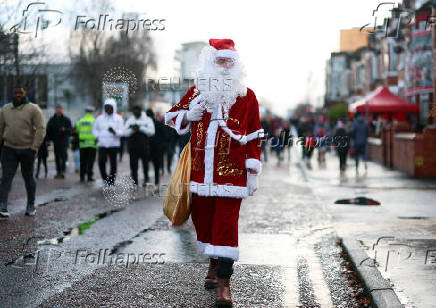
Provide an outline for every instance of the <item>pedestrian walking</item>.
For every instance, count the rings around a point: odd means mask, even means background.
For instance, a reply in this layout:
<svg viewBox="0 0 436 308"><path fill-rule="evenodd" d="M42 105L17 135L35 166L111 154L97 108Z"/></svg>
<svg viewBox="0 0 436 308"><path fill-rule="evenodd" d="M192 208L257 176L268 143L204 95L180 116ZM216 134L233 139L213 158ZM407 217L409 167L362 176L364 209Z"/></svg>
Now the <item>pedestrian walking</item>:
<svg viewBox="0 0 436 308"><path fill-rule="evenodd" d="M37 171L35 176L38 180L40 169L41 162L43 164L45 171L45 178L47 178L48 170L47 166L48 150L48 141L47 136L46 136L41 144L41 145L38 150L37 157Z"/></svg>
<svg viewBox="0 0 436 308"><path fill-rule="evenodd" d="M334 145L339 158L340 174L342 176L345 174L347 157L350 146L350 139L345 127L342 121L339 120L336 127L335 132L333 145Z"/></svg>
<svg viewBox="0 0 436 308"><path fill-rule="evenodd" d="M117 170L117 153L119 152L120 144L120 139L124 132L124 125L122 117L116 113L117 109L116 103L114 99L110 98L105 100L103 113L96 118L92 130L93 135L96 137L98 144L98 162L101 175L104 182L111 186L115 184L115 178ZM110 174L106 174L106 165L107 157L109 157L110 165Z"/></svg>
<svg viewBox="0 0 436 308"><path fill-rule="evenodd" d="M85 115L80 119L76 123L76 130L78 134L79 139L80 157L80 182L85 182L85 176L87 176L88 182L94 181L93 174L93 168L96 156L97 146L97 142L95 137L92 132L95 120L93 113L95 108L89 105L85 110Z"/></svg>
<svg viewBox="0 0 436 308"><path fill-rule="evenodd" d="M300 122L298 130L298 134L303 140L302 145L301 143L302 149L302 155L303 161L306 164L307 168L311 169L312 168L311 164L311 160L314 149L315 149L316 139L314 136L314 128L311 120L306 117L303 117Z"/></svg>
<svg viewBox="0 0 436 308"><path fill-rule="evenodd" d="M130 164L131 176L135 183L135 185L138 185L138 164L140 159L142 162L144 177L143 187L144 185L145 187L148 179L148 171L146 166L150 158L150 144L149 138L155 134L155 129L153 120L144 113L139 105L133 107L133 115L125 122L125 132L127 139L129 155L130 155Z"/></svg>
<svg viewBox="0 0 436 308"><path fill-rule="evenodd" d="M49 120L47 126L47 131L48 139L53 142L55 158L56 169L57 173L55 177L57 179L64 179L65 175L67 159L67 151L69 142L69 138L72 132L72 127L71 122L69 118L63 114L63 107L58 104L55 108L55 113Z"/></svg>
<svg viewBox="0 0 436 308"><path fill-rule="evenodd" d="M154 172L155 176L154 177L155 184L157 187L160 183L160 170L163 169L163 153L165 145L166 139L166 131L164 123L155 119L155 114L151 109L147 109L146 113L148 117L150 117L153 121L155 129L155 133L150 139L150 157L154 168ZM146 181L148 182L148 163L147 163L145 172L147 177Z"/></svg>
<svg viewBox="0 0 436 308"><path fill-rule="evenodd" d="M361 115L359 112L356 112L355 117L351 125L350 130L350 135L353 140L353 145L355 153L356 174L358 174L359 162L361 156L364 162L365 170L367 170L366 152L367 140L369 133L369 126L365 119Z"/></svg>
<svg viewBox="0 0 436 308"><path fill-rule="evenodd" d="M21 87L16 87L13 91L13 102L5 105L0 112L0 142L4 140L4 144L1 155L2 175L0 186L0 217L6 218L10 216L7 207L8 197L15 174L19 164L24 181L27 194L27 205L25 214L31 216L36 215L35 203L36 183L33 176L34 164L36 154L46 134L46 129L45 120L41 110L36 104L29 102L25 89Z"/></svg>
<svg viewBox="0 0 436 308"><path fill-rule="evenodd" d="M232 40L228 39L211 39L200 55L201 64L196 85L190 88L181 101L170 109L165 116L165 122L176 130L181 136L191 130L191 159L190 190L192 194L191 215L196 230L198 247L209 257L209 268L205 281L205 288L216 288L216 307L232 307L230 287L230 278L233 273L233 263L239 259L238 236L238 219L242 199L254 194L257 189L257 176L261 168L260 156L261 154L260 141L263 131L259 117L259 106L254 92L245 86L242 79L242 66ZM198 83L202 76L212 77L217 80L231 80L232 86L220 89L204 87Z"/></svg>

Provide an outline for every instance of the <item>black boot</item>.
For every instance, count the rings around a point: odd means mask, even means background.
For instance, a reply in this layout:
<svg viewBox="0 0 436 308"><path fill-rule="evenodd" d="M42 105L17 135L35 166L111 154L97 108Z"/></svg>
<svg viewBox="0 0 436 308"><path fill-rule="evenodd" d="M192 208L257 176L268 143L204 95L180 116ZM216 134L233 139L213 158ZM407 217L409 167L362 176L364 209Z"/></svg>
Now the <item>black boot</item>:
<svg viewBox="0 0 436 308"><path fill-rule="evenodd" d="M217 287L218 280L217 275L218 260L216 259L210 258L209 268L207 274L207 275L205 278L205 288L208 289L213 289Z"/></svg>
<svg viewBox="0 0 436 308"><path fill-rule="evenodd" d="M216 307L233 307L230 289L230 278L233 273L233 265L234 261L229 258L218 257L218 266L217 270L218 282L216 297Z"/></svg>

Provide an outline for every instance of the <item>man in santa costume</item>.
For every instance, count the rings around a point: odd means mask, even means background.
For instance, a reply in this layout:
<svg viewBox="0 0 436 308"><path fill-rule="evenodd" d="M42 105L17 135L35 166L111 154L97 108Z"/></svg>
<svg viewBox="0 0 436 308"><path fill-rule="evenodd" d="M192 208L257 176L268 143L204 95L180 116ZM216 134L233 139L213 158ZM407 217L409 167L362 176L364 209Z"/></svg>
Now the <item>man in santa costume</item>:
<svg viewBox="0 0 436 308"><path fill-rule="evenodd" d="M259 106L254 92L243 84L243 69L232 39L209 39L209 45L204 48L200 56L200 67L195 85L190 88L182 99L166 113L165 123L175 129L179 135L191 132L191 173L190 188L192 195L191 216L196 230L198 245L203 252L210 257L209 269L205 281L205 288L210 289L217 288L216 304L220 307L231 307L230 278L233 272L233 263L239 259L238 238L238 222L241 200L257 191L257 176L261 170L260 156L261 152L260 144L263 133L259 117Z"/></svg>

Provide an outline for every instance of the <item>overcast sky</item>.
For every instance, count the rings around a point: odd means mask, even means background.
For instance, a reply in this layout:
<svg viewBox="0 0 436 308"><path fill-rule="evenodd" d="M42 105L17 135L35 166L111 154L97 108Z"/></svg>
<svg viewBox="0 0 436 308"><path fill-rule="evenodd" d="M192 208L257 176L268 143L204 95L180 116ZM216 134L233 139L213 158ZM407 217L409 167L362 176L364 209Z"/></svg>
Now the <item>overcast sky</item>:
<svg viewBox="0 0 436 308"><path fill-rule="evenodd" d="M313 98L322 97L324 93L325 66L330 53L339 49L339 30L362 26L368 23L374 23L372 12L382 1L378 0L282 1L239 1L233 0L205 1L195 0L173 1L164 0L154 1L123 0L113 2L117 12L136 12L150 18L165 19L165 30L153 32L159 67L158 76L174 76L174 53L181 43L200 40L207 42L209 38L230 38L234 40L247 71L247 85L254 90L258 98L265 98L270 102L276 112L284 113L289 108L293 107L309 95ZM87 0L73 1L46 1L51 9L68 9L74 2L74 8L79 16L81 4L86 5Z"/></svg>

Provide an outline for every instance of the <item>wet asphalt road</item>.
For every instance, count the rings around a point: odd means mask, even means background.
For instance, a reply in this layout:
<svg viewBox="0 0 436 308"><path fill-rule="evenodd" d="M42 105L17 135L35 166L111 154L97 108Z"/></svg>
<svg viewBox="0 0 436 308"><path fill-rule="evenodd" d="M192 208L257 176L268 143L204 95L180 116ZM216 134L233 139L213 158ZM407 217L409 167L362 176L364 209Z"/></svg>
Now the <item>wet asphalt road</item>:
<svg viewBox="0 0 436 308"><path fill-rule="evenodd" d="M161 210L162 198L147 192L142 187L137 194L136 200L126 207L116 207L106 201L97 185L79 185L77 175L72 174L61 184L52 180L42 180L38 189L38 203L42 204L35 218L23 217L23 196L18 178L14 184L16 199L12 198L10 207L11 219L0 222L0 307L111 307L118 306L147 307L214 307L214 293L203 289L203 281L207 268L207 260L196 248L194 228L190 222L179 228L170 227ZM235 266L235 273L232 278L232 293L236 307L359 307L357 294L361 291L358 284L349 280L347 264L341 256L331 219L321 200L304 180L300 168L293 162L278 166L273 159L265 165L260 181L260 187L255 196L244 201L241 208L239 224L240 259ZM127 161L120 168L124 174L128 172Z"/></svg>

